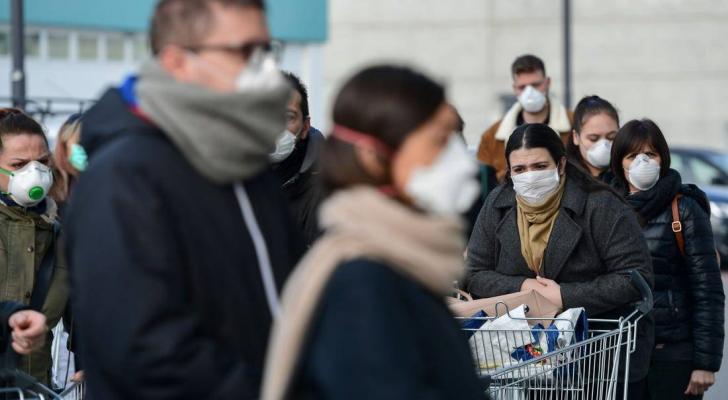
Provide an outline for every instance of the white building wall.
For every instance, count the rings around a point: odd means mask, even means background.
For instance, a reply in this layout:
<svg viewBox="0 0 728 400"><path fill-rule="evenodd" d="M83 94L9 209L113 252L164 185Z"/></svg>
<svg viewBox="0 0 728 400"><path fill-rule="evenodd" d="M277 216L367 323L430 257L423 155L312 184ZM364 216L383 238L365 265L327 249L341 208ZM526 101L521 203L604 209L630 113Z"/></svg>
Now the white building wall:
<svg viewBox="0 0 728 400"><path fill-rule="evenodd" d="M451 100L466 120L466 134L471 145L476 145L483 130L503 113L499 96L511 92L510 64L519 54L534 53L543 58L552 81L552 93L561 98L563 86L561 0L464 0L452 1L430 0L330 0L330 38L325 48L324 91L328 110L338 88L346 78L365 65L383 61L403 62L420 68L447 84ZM620 110L623 121L634 118L651 117L660 125L671 143L728 148L728 15L728 1L712 0L573 0L573 104L584 95L597 94L613 102Z"/></svg>

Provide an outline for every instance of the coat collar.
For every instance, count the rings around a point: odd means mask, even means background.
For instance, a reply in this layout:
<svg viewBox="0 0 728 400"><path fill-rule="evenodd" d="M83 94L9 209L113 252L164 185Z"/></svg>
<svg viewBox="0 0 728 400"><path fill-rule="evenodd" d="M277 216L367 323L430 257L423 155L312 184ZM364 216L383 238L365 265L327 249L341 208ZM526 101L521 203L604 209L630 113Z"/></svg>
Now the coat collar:
<svg viewBox="0 0 728 400"><path fill-rule="evenodd" d="M578 243L582 234L582 227L571 217L583 214L587 198L587 194L575 182L567 179L559 213L554 224L544 258L544 264L542 270L543 275L547 278L556 280L563 267ZM533 276L521 254L519 236L515 209L516 205L515 193L509 180L501 186L501 191L497 193L492 206L505 210L504 216L496 228L496 234L502 248L515 263L513 267L516 272Z"/></svg>
<svg viewBox="0 0 728 400"><path fill-rule="evenodd" d="M569 132L571 129L571 120L566 109L558 100L551 96L548 97L549 115L549 121L548 125L557 133L564 132ZM516 121L523 108L517 100L514 104L504 116L495 134L496 140L503 141L507 141L513 131L516 127Z"/></svg>

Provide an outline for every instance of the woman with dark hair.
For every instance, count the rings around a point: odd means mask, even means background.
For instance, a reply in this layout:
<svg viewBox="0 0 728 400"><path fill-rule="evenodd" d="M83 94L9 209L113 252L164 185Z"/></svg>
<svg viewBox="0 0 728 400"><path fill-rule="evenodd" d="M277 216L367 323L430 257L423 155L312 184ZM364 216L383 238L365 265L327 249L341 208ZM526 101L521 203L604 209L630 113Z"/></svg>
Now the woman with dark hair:
<svg viewBox="0 0 728 400"><path fill-rule="evenodd" d="M594 95L585 97L579 101L574 112L573 128L566 146L567 159L581 166L593 176L601 181L608 182L612 179L609 171L611 146L619 128L619 118L617 110L611 103Z"/></svg>
<svg viewBox="0 0 728 400"><path fill-rule="evenodd" d="M637 270L649 283L653 280L650 259L634 212L607 186L595 180L582 169L567 160L563 143L555 132L545 124L526 124L516 128L506 144L507 179L490 194L479 216L468 246L466 289L476 298L487 298L532 289L562 308L584 307L590 318L612 318L627 314L633 310L631 304L639 299L639 292L630 281L630 270ZM649 352L650 322L639 323L638 351L632 355L630 363L630 394L638 396L646 374Z"/></svg>
<svg viewBox="0 0 728 400"><path fill-rule="evenodd" d="M443 299L463 273L464 235L457 214L466 210L479 192L474 176L477 169L460 138L453 134L458 122L441 86L420 73L402 67L376 66L360 71L343 86L336 99L333 112L334 128L322 152L322 174L330 197L321 205L320 222L326 233L309 251L287 282L282 298L282 313L275 324L269 345L262 399L298 398L365 399L483 398L485 391L476 377L469 348Z"/></svg>
<svg viewBox="0 0 728 400"><path fill-rule="evenodd" d="M53 183L53 175L51 171L51 156L44 131L36 121L18 109L0 109L0 197L0 242L3 246L0 252L0 282L3 288L0 301L13 301L26 305L46 315L48 326L55 327L65 308L69 292L67 268L61 255L61 245L56 244L58 228L55 202L47 195ZM52 334L48 332L47 340L41 350L21 358L19 367L43 383L49 384L50 378Z"/></svg>
<svg viewBox="0 0 728 400"><path fill-rule="evenodd" d="M652 399L699 398L715 382L714 372L718 371L721 365L724 334L724 296L710 221L709 203L704 193L694 185L683 185L679 173L670 167L670 152L666 141L658 126L649 119L630 121L621 128L614 141L611 166L615 176L614 186L625 196L627 201L639 214L643 226L642 231L650 251L655 277L655 342L649 374L648 390Z"/></svg>

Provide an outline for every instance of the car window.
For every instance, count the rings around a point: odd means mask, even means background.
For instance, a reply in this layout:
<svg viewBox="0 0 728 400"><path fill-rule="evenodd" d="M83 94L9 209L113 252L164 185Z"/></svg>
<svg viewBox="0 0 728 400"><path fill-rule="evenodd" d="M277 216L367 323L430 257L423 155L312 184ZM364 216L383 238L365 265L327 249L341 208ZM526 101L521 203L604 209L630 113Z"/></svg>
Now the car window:
<svg viewBox="0 0 728 400"><path fill-rule="evenodd" d="M695 183L700 186L703 185L713 185L715 179L720 177L720 172L718 169L702 160L694 157L691 161L691 168L695 179Z"/></svg>
<svg viewBox="0 0 728 400"><path fill-rule="evenodd" d="M693 158L681 154L673 153L671 155L671 167L679 172L684 183L697 183L695 180L694 175L690 167L689 159Z"/></svg>

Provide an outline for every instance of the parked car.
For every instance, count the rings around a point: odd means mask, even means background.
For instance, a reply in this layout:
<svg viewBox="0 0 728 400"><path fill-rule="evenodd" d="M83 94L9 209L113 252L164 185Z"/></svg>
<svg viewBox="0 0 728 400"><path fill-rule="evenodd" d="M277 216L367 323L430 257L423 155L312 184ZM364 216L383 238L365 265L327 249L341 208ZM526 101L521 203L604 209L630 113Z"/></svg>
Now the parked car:
<svg viewBox="0 0 728 400"><path fill-rule="evenodd" d="M711 221L716 247L720 255L722 268L728 268L728 153L708 149L671 147L671 166L680 172L684 183L694 183L705 192L710 202L711 212Z"/></svg>

